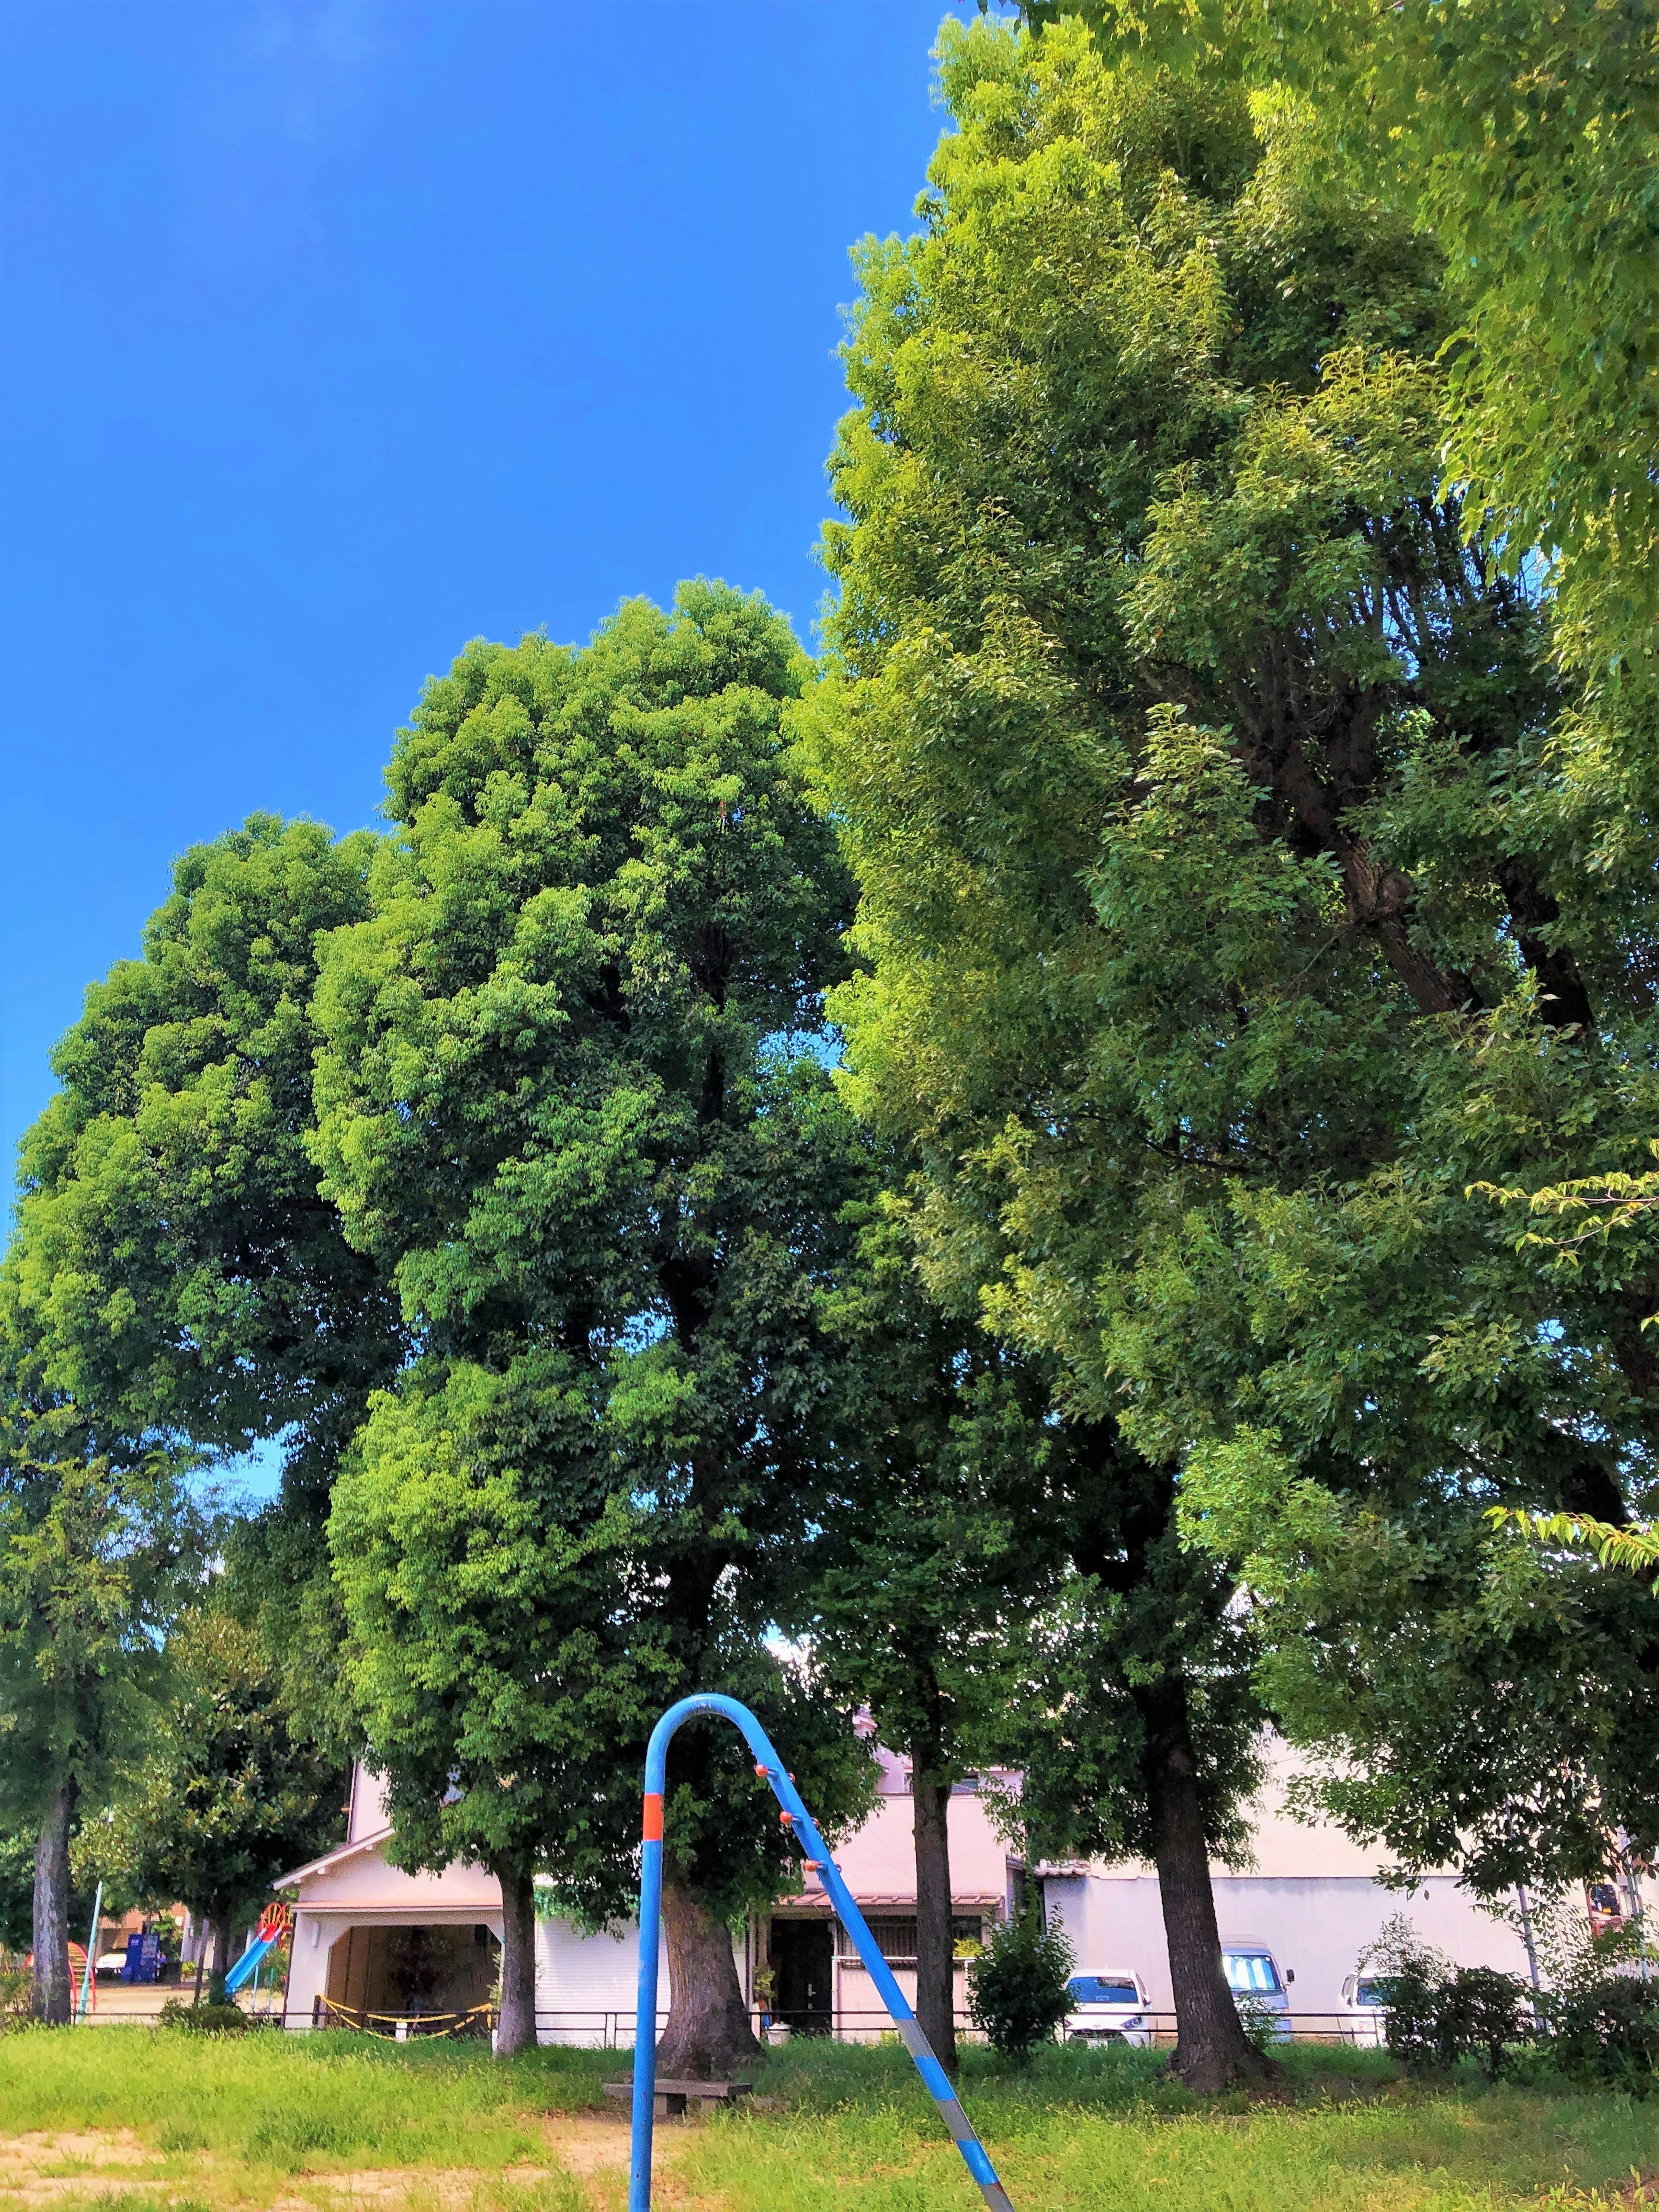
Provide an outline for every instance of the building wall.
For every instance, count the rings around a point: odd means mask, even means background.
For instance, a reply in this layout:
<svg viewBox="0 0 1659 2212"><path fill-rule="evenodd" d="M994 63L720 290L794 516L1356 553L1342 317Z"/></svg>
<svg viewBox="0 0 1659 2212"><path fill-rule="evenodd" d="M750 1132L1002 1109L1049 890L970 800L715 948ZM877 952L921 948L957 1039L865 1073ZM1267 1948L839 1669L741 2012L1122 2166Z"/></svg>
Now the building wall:
<svg viewBox="0 0 1659 2212"><path fill-rule="evenodd" d="M1435 1876L1409 1897L1381 1886L1376 1858L1333 1828L1294 1821L1285 1804L1292 1756L1278 1746L1253 1814L1255 1866L1246 1872L1212 1869L1223 1942L1266 1944L1293 1982L1291 2010L1312 2014L1336 2010L1343 1982L1388 1917L1404 1910L1425 1938L1463 1964L1487 1964L1524 1974L1527 1960L1518 1936L1480 1910L1451 1876ZM437 1875L410 1876L386 1863L384 1799L374 1777L354 1777L347 1846L301 1873L289 1889L297 1910L287 2015L290 2027L309 2026L314 1998L327 1993L333 1946L356 1929L483 1924L501 1937L499 1886L481 1866L453 1866ZM1081 1969L1133 1968L1146 1985L1153 2010L1168 2013L1173 2004L1157 1878L1146 1867L1036 1869L1047 1909L1071 1936ZM630 2041L637 1961L637 1931L582 1936L563 1921L542 1920L537 1936L536 2000L542 2039L592 2044ZM915 1913L912 1807L902 1761L881 1753L881 1793L869 1821L837 1847L837 1860L859 1903L872 1917ZM1017 1872L985 1799L967 1790L950 1800L953 1910L987 1920L1006 1910ZM834 2002L838 2014L869 2013L875 2002L866 1974L836 1947ZM767 1915L733 1946L744 1996L753 1996L755 1967L767 1955ZM827 1917L828 1900L813 1876L796 1895L779 1899L779 1916ZM846 2018L843 2032L879 2034L880 2021ZM668 1986L665 1948L659 1957L664 2010ZM899 1969L900 1985L912 1996L913 1973ZM965 1974L958 1974L958 2004L965 2008Z"/></svg>
<svg viewBox="0 0 1659 2212"><path fill-rule="evenodd" d="M1487 1965L1524 1977L1528 1966L1520 1936L1489 1915L1449 1876L1431 1877L1410 1897L1388 1889L1370 1875L1241 1875L1221 1873L1213 1878L1223 1948L1266 1946L1285 1973L1296 1975L1287 1992L1294 2015L1334 2014L1341 2005L1341 1986L1387 1918L1403 1911L1425 1938L1462 1965ZM1156 1875L1094 1873L1042 1877L1045 1911L1069 1936L1080 1970L1132 1969L1140 1975L1154 2012L1172 2012L1174 2000Z"/></svg>

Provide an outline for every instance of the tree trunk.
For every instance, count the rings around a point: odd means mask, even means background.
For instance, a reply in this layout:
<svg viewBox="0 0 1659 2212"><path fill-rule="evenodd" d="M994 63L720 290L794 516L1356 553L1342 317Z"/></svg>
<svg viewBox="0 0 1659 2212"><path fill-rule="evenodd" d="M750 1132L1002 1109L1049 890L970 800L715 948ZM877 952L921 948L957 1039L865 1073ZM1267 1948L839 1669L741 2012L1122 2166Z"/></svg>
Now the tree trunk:
<svg viewBox="0 0 1659 2212"><path fill-rule="evenodd" d="M69 1838L78 1793L76 1783L68 1780L52 1791L36 1841L33 1898L33 1984L32 2007L34 2018L46 2025L67 2025L72 2020L73 2002L69 1955Z"/></svg>
<svg viewBox="0 0 1659 2212"><path fill-rule="evenodd" d="M1264 2081L1278 2075L1279 2068L1249 2044L1224 1977L1184 1684L1168 1676L1149 1692L1143 1708L1151 1723L1146 1779L1151 1823L1176 2007L1178 2039L1170 2069L1188 2087L1201 2094L1216 2093L1242 2081Z"/></svg>
<svg viewBox="0 0 1659 2212"><path fill-rule="evenodd" d="M722 2079L760 2054L738 1978L730 1933L695 1891L682 1885L665 1870L662 1902L670 1978L670 2013L657 2053L659 2071L665 2075L689 2079Z"/></svg>
<svg viewBox="0 0 1659 2212"><path fill-rule="evenodd" d="M957 2068L953 1994L953 1942L951 1931L951 1892L948 1831L949 1783L938 1784L924 1768L924 1753L919 1749L913 1757L913 1805L917 1910L917 1969L916 2016L931 2047L948 2071Z"/></svg>
<svg viewBox="0 0 1659 2212"><path fill-rule="evenodd" d="M510 1863L502 1862L495 1867L502 1897L502 1938L500 2011L495 2047L497 2055L504 2057L536 2046L535 1999L535 1905L533 1876Z"/></svg>

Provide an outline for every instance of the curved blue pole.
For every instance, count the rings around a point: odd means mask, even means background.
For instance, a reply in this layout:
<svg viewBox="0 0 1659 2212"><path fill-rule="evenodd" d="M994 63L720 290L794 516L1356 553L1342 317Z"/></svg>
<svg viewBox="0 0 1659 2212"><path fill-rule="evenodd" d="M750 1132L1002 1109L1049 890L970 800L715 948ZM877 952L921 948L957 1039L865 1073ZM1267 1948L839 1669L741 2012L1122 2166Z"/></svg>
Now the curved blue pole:
<svg viewBox="0 0 1659 2212"><path fill-rule="evenodd" d="M1013 2212L1010 2200L939 2063L772 1744L752 1712L733 1698L711 1693L684 1698L665 1712L650 1737L645 1770L640 1917L640 1959L633 2081L629 2212L650 2212L655 2089L657 2003L663 1844L663 1803L668 1745L681 1724L706 1714L727 1718L738 1727L757 1757L757 1773L769 1782L802 1847L805 1865L817 1873L839 1919L853 1941L990 2212Z"/></svg>

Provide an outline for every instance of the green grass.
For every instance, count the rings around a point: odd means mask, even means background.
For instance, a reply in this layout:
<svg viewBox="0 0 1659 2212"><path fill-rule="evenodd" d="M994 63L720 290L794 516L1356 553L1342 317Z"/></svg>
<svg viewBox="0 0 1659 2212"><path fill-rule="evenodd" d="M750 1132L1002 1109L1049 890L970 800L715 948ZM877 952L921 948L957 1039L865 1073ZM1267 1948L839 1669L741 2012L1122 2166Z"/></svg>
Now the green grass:
<svg viewBox="0 0 1659 2212"><path fill-rule="evenodd" d="M1270 2104L1237 2097L1201 2103L1159 2078L1158 2054L1052 2050L1020 2071L978 2050L967 2053L960 2087L1020 2212L1544 2212L1617 2207L1633 2175L1659 2170L1659 2101L1466 2082L1430 2088L1401 2081L1382 2054L1308 2050L1291 2053L1282 2093ZM140 2185L102 2199L99 2212L228 2212L229 2207L326 2203L329 2173L414 2168L398 2212L618 2212L626 2188L617 2161L579 2179L549 2170L567 2118L605 2111L599 2084L627 2067L618 2054L546 2051L505 2066L464 2045L389 2046L339 2035L204 2041L140 2030L22 2033L0 2043L0 2133L133 2130L153 2154ZM766 2108L661 2130L660 2206L688 2212L975 2212L979 2201L902 2051L793 2045L756 2071ZM586 2124L622 2155L623 2114L611 2106L609 2120ZM460 2167L477 2177L459 2191L443 2176Z"/></svg>
<svg viewBox="0 0 1659 2212"><path fill-rule="evenodd" d="M129 2129L162 2153L203 2153L288 2172L360 2165L499 2167L537 2156L544 2147L538 2117L603 2106L601 2082L617 2070L617 2054L545 2051L510 2063L493 2061L486 2046L432 2042L402 2047L339 2033L295 2038L268 2031L236 2038L200 2038L145 2028L101 2027L92 2031L25 2031L0 2041L0 2133Z"/></svg>

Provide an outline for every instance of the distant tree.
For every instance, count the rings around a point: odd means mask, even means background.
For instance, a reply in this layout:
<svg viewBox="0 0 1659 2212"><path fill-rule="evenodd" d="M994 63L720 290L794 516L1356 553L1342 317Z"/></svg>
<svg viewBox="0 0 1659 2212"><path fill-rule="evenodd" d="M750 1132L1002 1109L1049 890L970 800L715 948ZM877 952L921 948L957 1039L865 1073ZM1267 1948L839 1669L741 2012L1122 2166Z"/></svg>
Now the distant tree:
<svg viewBox="0 0 1659 2212"><path fill-rule="evenodd" d="M79 1808L103 1802L115 1768L153 1729L166 1666L165 1636L200 1574L207 1530L177 1460L158 1453L125 1468L87 1449L84 1428L67 1409L33 1414L14 1403L0 1434L0 1824L30 1823L35 1833L32 1909L35 2017L52 2025L68 2022L73 2008L69 1966L70 1843Z"/></svg>
<svg viewBox="0 0 1659 2212"><path fill-rule="evenodd" d="M264 1900L276 1875L321 1853L342 1833L339 1765L295 1738L281 1697L278 1675L252 1626L210 1605L185 1615L169 1638L170 1681L154 1729L121 1778L106 1820L94 1823L84 1839L85 1875L111 1875L151 1907L180 1902L211 1929L210 1998L221 1997L236 1918Z"/></svg>
<svg viewBox="0 0 1659 2212"><path fill-rule="evenodd" d="M418 1864L465 1847L494 1868L504 1890L501 2049L531 2036L532 1875L545 1867L572 1907L598 1918L627 1911L636 1864L639 1777L650 1724L672 1699L696 1689L748 1690L773 1706L804 1790L829 1820L862 1801L869 1767L842 1717L828 1742L763 1646L781 1565L821 1510L823 1450L838 1358L818 1310L845 1248L837 1213L865 1170L821 1058L823 988L842 972L848 883L779 726L809 671L786 624L757 599L702 581L681 586L672 614L631 601L583 648L473 644L424 696L389 771L397 834L375 862L373 916L328 940L319 990L317 1158L349 1237L394 1279L422 1357L374 1406L335 1498L331 1538L352 1636L349 1676L377 1755L386 1761L399 1850ZM662 2057L672 2071L721 2072L754 2046L732 1960L730 1918L787 1878L787 1841L732 1732L688 1728L670 1758L665 1911L673 2002Z"/></svg>

